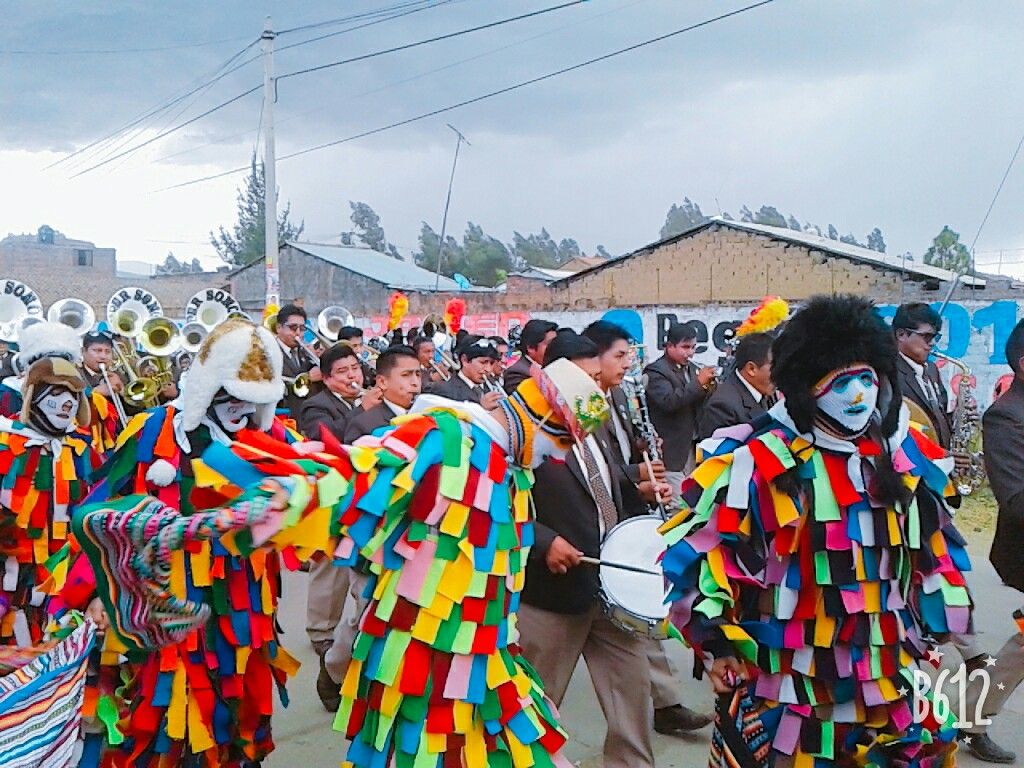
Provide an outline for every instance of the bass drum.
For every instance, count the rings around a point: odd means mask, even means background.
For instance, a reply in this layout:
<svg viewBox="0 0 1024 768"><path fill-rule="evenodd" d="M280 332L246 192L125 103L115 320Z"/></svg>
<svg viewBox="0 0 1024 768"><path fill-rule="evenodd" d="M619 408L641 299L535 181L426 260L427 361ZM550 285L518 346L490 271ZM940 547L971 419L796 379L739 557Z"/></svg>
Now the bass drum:
<svg viewBox="0 0 1024 768"><path fill-rule="evenodd" d="M616 525L605 537L600 554L602 560L629 565L656 572L652 574L634 572L603 565L599 568L600 594L607 615L614 624L633 634L658 640L668 638L668 606L665 602L668 591L659 560L665 549L665 542L657 530L664 522L660 516L647 515L630 518Z"/></svg>

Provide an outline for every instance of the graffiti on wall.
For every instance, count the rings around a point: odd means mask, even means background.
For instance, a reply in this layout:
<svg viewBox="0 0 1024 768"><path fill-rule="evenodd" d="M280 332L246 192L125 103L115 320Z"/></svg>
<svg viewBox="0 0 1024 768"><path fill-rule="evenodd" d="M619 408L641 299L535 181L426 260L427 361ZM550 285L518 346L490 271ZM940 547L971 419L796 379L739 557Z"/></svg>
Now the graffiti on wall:
<svg viewBox="0 0 1024 768"><path fill-rule="evenodd" d="M713 365L723 353L728 332L742 321L756 305L745 306L664 307L594 311L479 313L465 316L462 327L474 334L507 336L511 327L524 324L532 317L548 319L562 325L580 328L598 319L607 318L624 326L645 346L648 358L654 359L663 347L668 328L675 322L693 323L698 335L697 361ZM991 401L993 388L1000 377L1006 374L1005 344L1020 315L1018 303L1009 299L991 302L951 302L945 309L942 337L937 346L938 351L964 361L972 370L977 382L979 403L984 407ZM359 319L360 326L370 330L371 335L381 335L387 329L387 315ZM406 330L420 324L423 318L408 315L401 326ZM879 305L881 315L890 320L898 307L891 305ZM938 309L938 301L932 305Z"/></svg>

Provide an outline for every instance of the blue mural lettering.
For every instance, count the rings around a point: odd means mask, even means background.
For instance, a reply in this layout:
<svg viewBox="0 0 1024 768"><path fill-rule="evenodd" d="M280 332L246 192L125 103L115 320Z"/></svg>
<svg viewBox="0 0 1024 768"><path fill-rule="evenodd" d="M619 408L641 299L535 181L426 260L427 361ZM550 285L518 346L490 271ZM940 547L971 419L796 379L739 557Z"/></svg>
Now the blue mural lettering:
<svg viewBox="0 0 1024 768"><path fill-rule="evenodd" d="M1010 333L1017 323L1017 306L1015 301L1003 300L994 302L986 307L976 310L972 319L972 326L979 331L987 327L992 326L992 345L990 349L989 364L1006 364L1005 347Z"/></svg>

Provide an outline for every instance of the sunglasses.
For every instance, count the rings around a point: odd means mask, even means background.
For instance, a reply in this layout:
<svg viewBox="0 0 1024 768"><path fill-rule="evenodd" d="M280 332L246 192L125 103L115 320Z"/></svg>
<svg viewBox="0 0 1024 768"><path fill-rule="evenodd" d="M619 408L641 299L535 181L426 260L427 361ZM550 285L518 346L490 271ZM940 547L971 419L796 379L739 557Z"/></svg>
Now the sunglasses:
<svg viewBox="0 0 1024 768"><path fill-rule="evenodd" d="M283 327L288 329L294 332L298 332L305 328L305 324L297 323L291 323L283 325Z"/></svg>
<svg viewBox="0 0 1024 768"><path fill-rule="evenodd" d="M932 344L940 340L942 336L942 332L923 332L915 330L908 330L909 334L920 336L927 344Z"/></svg>

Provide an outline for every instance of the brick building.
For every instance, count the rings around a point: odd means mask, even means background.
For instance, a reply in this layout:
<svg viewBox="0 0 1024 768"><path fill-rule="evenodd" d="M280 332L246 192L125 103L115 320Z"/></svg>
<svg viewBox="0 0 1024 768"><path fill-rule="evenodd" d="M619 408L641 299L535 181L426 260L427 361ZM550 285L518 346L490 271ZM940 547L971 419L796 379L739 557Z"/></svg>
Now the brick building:
<svg viewBox="0 0 1024 768"><path fill-rule="evenodd" d="M42 226L35 234L9 235L0 241L0 278L11 278L25 283L37 293L45 308L62 298L73 297L82 299L91 305L100 320L104 319L108 299L121 287L138 286L151 291L160 301L166 316L181 319L187 299L203 288L225 286L228 273L205 273L158 276L118 276L116 249L98 247L92 242L69 238L47 226Z"/></svg>

